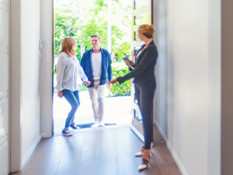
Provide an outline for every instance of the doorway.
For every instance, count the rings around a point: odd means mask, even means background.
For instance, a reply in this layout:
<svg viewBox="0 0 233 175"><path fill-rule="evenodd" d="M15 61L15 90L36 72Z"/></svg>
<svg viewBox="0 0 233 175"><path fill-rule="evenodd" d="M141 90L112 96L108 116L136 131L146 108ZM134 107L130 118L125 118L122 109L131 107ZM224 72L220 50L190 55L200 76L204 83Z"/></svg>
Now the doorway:
<svg viewBox="0 0 233 175"><path fill-rule="evenodd" d="M60 98L57 96L56 85L56 64L59 56L60 44L63 38L69 36L75 37L78 45L76 58L80 61L83 53L91 48L90 35L97 34L102 37L101 47L107 49L111 55L112 62L113 78L126 74L129 70L121 58L125 55L130 55L132 48L132 1L126 1L122 0L118 1L112 0L101 1L95 0L88 0L84 2L80 0L72 0L68 1L60 0L54 0L54 46L53 85L54 83L53 106L54 132L55 135L60 134L65 122L66 117L70 109L70 105L64 98ZM132 105L133 101L131 95L131 80L121 85L115 85L109 90L105 99L105 112L104 121L105 125L128 125L132 122L133 114ZM94 120L91 102L86 86L81 86L79 91L80 99L80 105L76 113L75 120L79 127L84 128L88 128L93 124ZM113 20L117 18L119 20Z"/></svg>

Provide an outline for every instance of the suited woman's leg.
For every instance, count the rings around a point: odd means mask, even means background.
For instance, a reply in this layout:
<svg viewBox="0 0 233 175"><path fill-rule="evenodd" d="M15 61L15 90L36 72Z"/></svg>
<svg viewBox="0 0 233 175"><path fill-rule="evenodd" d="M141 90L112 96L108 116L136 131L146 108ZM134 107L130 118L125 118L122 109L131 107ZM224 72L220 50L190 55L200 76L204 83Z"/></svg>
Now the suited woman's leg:
<svg viewBox="0 0 233 175"><path fill-rule="evenodd" d="M155 90L155 85L154 87L151 83L150 85L146 85L139 87L140 91L140 108L142 116L143 124L144 135L145 145L145 149L150 149L151 145L151 144L153 141L153 118L152 114L153 108L153 101Z"/></svg>
<svg viewBox="0 0 233 175"><path fill-rule="evenodd" d="M135 85L135 98L137 101L137 102L139 109L140 109L140 92L139 88ZM141 111L142 110L140 110L140 111Z"/></svg>

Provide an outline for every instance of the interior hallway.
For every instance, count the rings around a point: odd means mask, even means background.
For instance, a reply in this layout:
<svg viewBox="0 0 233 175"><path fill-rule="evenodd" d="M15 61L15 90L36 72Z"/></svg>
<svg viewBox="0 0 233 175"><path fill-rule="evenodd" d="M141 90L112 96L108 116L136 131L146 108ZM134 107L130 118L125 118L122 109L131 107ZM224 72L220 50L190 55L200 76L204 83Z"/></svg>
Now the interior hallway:
<svg viewBox="0 0 233 175"><path fill-rule="evenodd" d="M86 129L82 129L77 132L71 137L55 136L48 139L42 139L35 151L23 169L21 173L16 173L13 175L63 175L67 174L80 175L135 175L139 174L154 175L181 175L176 164L172 158L165 144L159 143L160 139L158 137L157 144L153 148L151 160L151 165L149 169L138 173L137 167L141 162L141 158L134 157L134 154L140 150L142 143L131 130L129 126L110 126L112 127Z"/></svg>
<svg viewBox="0 0 233 175"><path fill-rule="evenodd" d="M233 58L233 37L232 33L233 29L233 1L215 0L176 0L172 1L166 0L151 0L155 10L151 14L156 31L156 41L160 55L158 60L156 74L158 83L154 108L156 123L164 137L167 145L183 175L232 175L233 169L232 163L233 159L233 105ZM31 167L35 172L29 174L35 174L41 170L47 171L45 167L58 169L64 161L69 162L66 155L75 156L75 160L79 158L75 153L83 153L84 148L88 150L90 154L95 150L101 152L91 146L90 140L85 139L86 135L82 133L76 135L72 138L67 139L84 145L71 155L65 152L65 146L55 141L65 139L59 136L40 142L42 138L48 138L52 136L53 113L52 108L52 92L53 38L53 0L0 0L0 42L0 169L0 174L7 175L11 172L16 172L22 170L24 174L32 162ZM86 160L80 159L86 166L79 166L88 169L93 169L92 160L87 154ZM141 161L130 156L130 161ZM83 138L83 142L79 139L73 140L77 137ZM122 170L121 165L113 164ZM46 155L46 160L40 158ZM74 167L79 167L77 162ZM48 143L52 145L46 147ZM123 162L125 166L129 164ZM138 145L137 150L141 147Z"/></svg>

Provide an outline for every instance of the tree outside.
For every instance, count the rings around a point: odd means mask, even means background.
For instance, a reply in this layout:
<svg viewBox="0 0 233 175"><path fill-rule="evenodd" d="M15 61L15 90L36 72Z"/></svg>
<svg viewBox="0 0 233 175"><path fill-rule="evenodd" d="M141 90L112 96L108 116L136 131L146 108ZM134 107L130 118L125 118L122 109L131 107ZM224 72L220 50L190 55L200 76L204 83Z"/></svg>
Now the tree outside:
<svg viewBox="0 0 233 175"><path fill-rule="evenodd" d="M63 38L69 36L75 37L78 44L77 53L77 57L80 61L83 53L91 48L90 36L94 34L99 34L102 38L102 42L101 47L107 49L111 53L112 57L113 78L124 75L129 71L121 59L125 55L130 55L131 51L132 31L132 1L130 0L60 0L55 0L54 17L54 53L55 59L59 56L60 44ZM114 84L110 91L112 96L126 95L130 95L130 80L120 85L118 83Z"/></svg>

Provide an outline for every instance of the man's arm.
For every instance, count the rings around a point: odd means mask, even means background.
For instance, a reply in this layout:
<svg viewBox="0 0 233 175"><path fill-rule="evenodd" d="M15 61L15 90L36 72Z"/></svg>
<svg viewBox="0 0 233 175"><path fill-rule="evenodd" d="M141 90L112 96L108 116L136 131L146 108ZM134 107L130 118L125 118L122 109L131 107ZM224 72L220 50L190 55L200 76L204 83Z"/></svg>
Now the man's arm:
<svg viewBox="0 0 233 175"><path fill-rule="evenodd" d="M85 72L86 66L86 54L84 53L81 59L81 65L85 73L86 71Z"/></svg>
<svg viewBox="0 0 233 175"><path fill-rule="evenodd" d="M111 64L112 60L111 62L111 57L109 53L108 54L108 80L111 81L112 79L112 69Z"/></svg>

